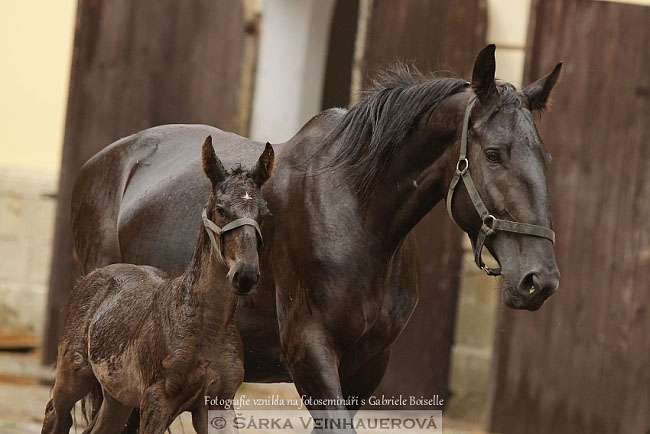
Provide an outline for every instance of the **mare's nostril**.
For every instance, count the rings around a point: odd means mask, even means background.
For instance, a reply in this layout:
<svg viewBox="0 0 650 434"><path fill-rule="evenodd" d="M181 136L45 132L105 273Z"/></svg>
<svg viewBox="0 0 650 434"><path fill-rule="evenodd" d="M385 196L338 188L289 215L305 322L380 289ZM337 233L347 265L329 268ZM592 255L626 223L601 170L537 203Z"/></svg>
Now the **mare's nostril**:
<svg viewBox="0 0 650 434"><path fill-rule="evenodd" d="M542 285L540 284L538 276L535 274L533 274L532 279L532 288L531 286L530 292L531 294L538 290L542 289Z"/></svg>
<svg viewBox="0 0 650 434"><path fill-rule="evenodd" d="M529 273L523 278L519 286L519 291L524 293L528 295L532 295L536 292L538 288L536 288L534 280L536 276L532 273Z"/></svg>
<svg viewBox="0 0 650 434"><path fill-rule="evenodd" d="M528 291L530 295L535 295L541 292L546 297L552 295L556 290L558 286L558 280L551 277L544 279L537 274L533 273L530 280L531 285Z"/></svg>

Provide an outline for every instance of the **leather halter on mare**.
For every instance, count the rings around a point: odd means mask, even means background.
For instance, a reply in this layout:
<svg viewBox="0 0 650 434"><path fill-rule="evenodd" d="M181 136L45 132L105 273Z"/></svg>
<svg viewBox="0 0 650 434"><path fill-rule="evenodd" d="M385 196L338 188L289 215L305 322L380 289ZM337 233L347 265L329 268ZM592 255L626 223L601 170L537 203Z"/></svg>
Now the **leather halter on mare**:
<svg viewBox="0 0 650 434"><path fill-rule="evenodd" d="M227 266L226 259L222 249L223 243L223 237L225 233L233 230L239 227L247 225L254 227L260 242L260 249L263 245L263 240L260 228L258 224L254 219L248 218L239 218L227 224L222 228L216 225L215 223L208 219L205 207L202 212L202 216L203 224L213 247L217 254L221 259L223 263ZM219 238L219 243L216 242L215 233Z"/></svg>
<svg viewBox="0 0 650 434"><path fill-rule="evenodd" d="M482 221L481 227L476 240L470 238L474 252L474 260L477 266L489 275L501 275L501 268L487 268L482 259L482 251L486 238L498 231L503 231L535 236L547 239L555 244L555 233L550 229L542 226L499 219L490 214L480 197L469 172L469 161L467 157L468 141L468 130L470 114L477 98L473 96L467 106L463 121L459 157L454 175L451 181L446 201L448 213L452 220L458 225L452 214L452 201L455 189L462 178L472 202Z"/></svg>

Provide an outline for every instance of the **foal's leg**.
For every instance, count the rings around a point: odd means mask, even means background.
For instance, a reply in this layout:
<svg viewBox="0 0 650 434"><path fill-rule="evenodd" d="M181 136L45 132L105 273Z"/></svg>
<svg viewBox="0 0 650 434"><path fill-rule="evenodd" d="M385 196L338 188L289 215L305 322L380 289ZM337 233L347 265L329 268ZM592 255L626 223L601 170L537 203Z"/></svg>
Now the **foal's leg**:
<svg viewBox="0 0 650 434"><path fill-rule="evenodd" d="M105 434L120 433L124 428L132 411L132 407L124 405L114 398L104 390L103 396L104 398L98 414L96 418L88 429L82 434Z"/></svg>
<svg viewBox="0 0 650 434"><path fill-rule="evenodd" d="M70 349L61 347L60 351L64 354L58 358L56 378L51 400L47 404L42 430L42 434L67 434L73 422L71 412L74 404L85 396L91 389L96 381L90 367L81 354Z"/></svg>
<svg viewBox="0 0 650 434"><path fill-rule="evenodd" d="M219 429L218 433L238 433L238 429L234 426L235 413L232 408L227 410L221 406L206 405L204 401L204 396L208 396L214 398L233 399L238 388L241 384L243 380L243 367L240 358L232 355L232 367L230 373L222 372L222 376L226 376L219 381L215 381L209 386L202 396L199 396L192 413L192 422L197 434L207 434L209 425L215 417L220 417L224 418L226 423L224 427ZM208 417L208 410L220 410L219 414ZM210 377L215 378L220 374L217 374Z"/></svg>
<svg viewBox="0 0 650 434"><path fill-rule="evenodd" d="M170 401L166 395L165 390L165 384L164 381L152 385L145 390L142 399L140 407L140 424L138 434L163 434L173 420L173 415L177 412L175 407Z"/></svg>
<svg viewBox="0 0 650 434"><path fill-rule="evenodd" d="M208 434L208 408L203 403L199 403L192 411L192 423L195 430L197 434Z"/></svg>

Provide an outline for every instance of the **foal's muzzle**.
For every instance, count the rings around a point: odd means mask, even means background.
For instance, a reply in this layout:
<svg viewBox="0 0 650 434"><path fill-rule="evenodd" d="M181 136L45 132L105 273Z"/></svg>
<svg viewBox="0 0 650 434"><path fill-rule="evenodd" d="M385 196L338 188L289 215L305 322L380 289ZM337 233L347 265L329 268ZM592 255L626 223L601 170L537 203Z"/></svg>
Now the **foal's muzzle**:
<svg viewBox="0 0 650 434"><path fill-rule="evenodd" d="M250 292L255 286L258 283L260 274L259 266L255 264L241 263L237 263L228 273L232 286L235 292L241 295L250 293Z"/></svg>

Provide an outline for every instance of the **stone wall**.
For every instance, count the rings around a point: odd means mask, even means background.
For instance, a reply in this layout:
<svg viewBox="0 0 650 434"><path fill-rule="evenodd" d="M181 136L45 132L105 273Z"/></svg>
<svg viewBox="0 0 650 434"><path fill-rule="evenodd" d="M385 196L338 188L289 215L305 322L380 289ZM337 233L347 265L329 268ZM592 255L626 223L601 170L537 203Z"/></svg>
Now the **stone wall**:
<svg viewBox="0 0 650 434"><path fill-rule="evenodd" d="M10 167L0 167L0 332L24 333L40 339L42 328L50 264L55 206L56 174L30 169L21 169Z"/></svg>

